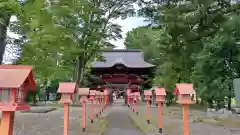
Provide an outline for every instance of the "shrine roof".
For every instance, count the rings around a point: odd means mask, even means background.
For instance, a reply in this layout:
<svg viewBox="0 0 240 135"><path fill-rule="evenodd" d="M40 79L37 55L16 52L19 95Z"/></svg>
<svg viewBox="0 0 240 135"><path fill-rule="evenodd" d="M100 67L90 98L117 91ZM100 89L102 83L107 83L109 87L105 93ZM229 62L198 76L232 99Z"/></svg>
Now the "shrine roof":
<svg viewBox="0 0 240 135"><path fill-rule="evenodd" d="M35 90L36 86L36 83L33 77L32 68L32 66L14 65L0 65L0 88L20 88L24 82L28 79L29 83L28 85L29 89L34 90Z"/></svg>
<svg viewBox="0 0 240 135"><path fill-rule="evenodd" d="M181 94L196 94L196 93L193 88L193 84L189 83L178 83L180 84L176 84L176 87L174 91L173 92L174 96L175 95L179 92Z"/></svg>
<svg viewBox="0 0 240 135"><path fill-rule="evenodd" d="M109 68L114 66L117 64L121 64L129 68L150 68L155 66L151 64L144 61L144 57L142 52L141 50L133 49L117 49L115 50L107 50L102 52L102 56L104 57L104 61L100 62L100 61L93 63L92 68Z"/></svg>
<svg viewBox="0 0 240 135"><path fill-rule="evenodd" d="M63 93L76 93L76 88L77 84L74 82L61 82L59 85L58 92Z"/></svg>
<svg viewBox="0 0 240 135"><path fill-rule="evenodd" d="M79 88L78 90L78 94L81 95L88 95L90 91L90 88Z"/></svg>

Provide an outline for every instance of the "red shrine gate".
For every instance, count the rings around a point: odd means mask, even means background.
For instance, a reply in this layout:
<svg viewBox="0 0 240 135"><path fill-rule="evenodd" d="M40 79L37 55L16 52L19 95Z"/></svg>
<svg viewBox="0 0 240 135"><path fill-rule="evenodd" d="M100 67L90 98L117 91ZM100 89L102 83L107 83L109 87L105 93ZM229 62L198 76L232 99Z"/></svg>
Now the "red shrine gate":
<svg viewBox="0 0 240 135"><path fill-rule="evenodd" d="M105 51L101 54L104 58L104 62L96 62L92 65L91 74L97 76L98 80L95 80L93 85L96 86L90 89L95 89L101 91L103 91L107 89L110 94L110 99L112 99L112 92L114 91L118 91L125 94L124 95L126 98L126 90L129 89L133 92L138 92L142 91L141 86L145 85L144 81L145 82L143 77L140 76L145 75L152 75L154 67L155 66L144 61L143 53L139 50L108 50L110 51Z"/></svg>

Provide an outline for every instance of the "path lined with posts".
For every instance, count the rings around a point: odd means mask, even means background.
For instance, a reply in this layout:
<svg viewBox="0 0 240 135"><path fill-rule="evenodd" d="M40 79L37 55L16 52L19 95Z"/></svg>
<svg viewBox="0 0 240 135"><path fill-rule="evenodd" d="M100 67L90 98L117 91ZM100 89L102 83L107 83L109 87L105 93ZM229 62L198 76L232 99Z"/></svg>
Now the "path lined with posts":
<svg viewBox="0 0 240 135"><path fill-rule="evenodd" d="M107 130L104 135L143 135L143 133L141 132L136 128L128 114L128 109L125 107L123 107L124 101L120 100L115 102L114 102L111 107L109 111L109 114L107 118L108 120L108 126Z"/></svg>

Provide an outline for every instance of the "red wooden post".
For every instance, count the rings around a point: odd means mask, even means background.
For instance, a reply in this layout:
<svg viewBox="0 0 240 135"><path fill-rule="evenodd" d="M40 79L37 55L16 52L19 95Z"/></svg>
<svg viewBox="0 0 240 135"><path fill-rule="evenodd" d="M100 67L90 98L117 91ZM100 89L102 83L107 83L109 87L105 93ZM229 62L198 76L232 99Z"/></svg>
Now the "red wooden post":
<svg viewBox="0 0 240 135"><path fill-rule="evenodd" d="M176 84L176 87L174 91L174 94L177 95L177 103L181 104L183 105L183 109L184 113L183 111L184 115L183 113L184 119L184 135L189 135L189 131L188 118L188 108L189 104L194 104L196 101L196 94L193 88L193 84L187 83L179 83L181 84Z"/></svg>
<svg viewBox="0 0 240 135"><path fill-rule="evenodd" d="M93 123L94 115L94 101L96 93L96 91L94 90L90 90L90 95L91 107L90 114L91 112L90 116L91 114L90 118L91 116L91 123Z"/></svg>
<svg viewBox="0 0 240 135"><path fill-rule="evenodd" d="M105 106L109 104L109 97L108 99L109 95L108 89L104 89L105 102Z"/></svg>
<svg viewBox="0 0 240 135"><path fill-rule="evenodd" d="M147 123L150 124L150 102L151 98L150 98L152 94L152 91L150 90L145 90L144 92L146 104L146 111Z"/></svg>
<svg viewBox="0 0 240 135"><path fill-rule="evenodd" d="M135 92L135 97L136 99L135 110L137 116L138 114L139 101L140 93L139 92Z"/></svg>
<svg viewBox="0 0 240 135"><path fill-rule="evenodd" d="M104 104L104 93L102 92L100 92L100 101L101 107L99 108L101 108L100 112L102 113L103 112Z"/></svg>
<svg viewBox="0 0 240 135"><path fill-rule="evenodd" d="M64 135L68 135L69 119L69 105L72 101L72 97L75 92L76 94L76 83L72 82L63 82L59 84L58 93L59 93L63 94L61 96L60 103L63 103L64 105Z"/></svg>
<svg viewBox="0 0 240 135"><path fill-rule="evenodd" d="M127 89L127 90L126 93L127 91L126 97L127 95L127 104L130 109L130 97L131 89Z"/></svg>
<svg viewBox="0 0 240 135"><path fill-rule="evenodd" d="M87 97L89 94L89 88L79 88L78 91L79 96L80 94L80 99L82 106L82 132L85 132L86 130L86 109Z"/></svg>
<svg viewBox="0 0 240 135"><path fill-rule="evenodd" d="M132 97L132 93L130 91L129 96L129 105L132 110L133 108L133 102Z"/></svg>
<svg viewBox="0 0 240 135"><path fill-rule="evenodd" d="M163 128L162 123L162 105L165 100L166 93L164 88L155 88L156 96L156 100L158 103L158 108L159 120L158 118L159 126L159 133L163 133L163 129L161 128Z"/></svg>
<svg viewBox="0 0 240 135"><path fill-rule="evenodd" d="M3 135L12 135L14 122L15 111L20 110L29 110L30 108L26 103L26 95L28 90L35 91L36 89L36 83L33 76L32 67L30 66L10 65L0 65L0 98L1 96L0 103L0 111L2 111L2 117L0 127L0 134ZM9 95L3 97L3 93L7 94Z"/></svg>
<svg viewBox="0 0 240 135"><path fill-rule="evenodd" d="M100 107L100 98L99 100L100 96L99 93L100 95L99 91L96 91L95 94L96 94L95 97L95 101L96 107L100 108L98 107ZM96 117L98 117L98 113L101 113L97 111L96 113Z"/></svg>
<svg viewBox="0 0 240 135"><path fill-rule="evenodd" d="M134 93L130 93L131 105L131 106L133 113L135 111L134 108L135 105L134 100Z"/></svg>

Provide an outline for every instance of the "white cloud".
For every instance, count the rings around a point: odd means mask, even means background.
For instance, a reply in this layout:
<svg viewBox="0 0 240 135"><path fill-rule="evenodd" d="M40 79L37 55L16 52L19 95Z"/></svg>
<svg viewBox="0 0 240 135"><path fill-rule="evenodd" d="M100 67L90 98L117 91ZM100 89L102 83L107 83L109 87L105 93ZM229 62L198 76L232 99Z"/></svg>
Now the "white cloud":
<svg viewBox="0 0 240 135"><path fill-rule="evenodd" d="M124 43L125 37L126 39L126 34L127 32L132 30L132 29L140 26L147 25L148 23L144 21L144 18L136 17L131 17L124 20L119 19L121 18L111 21L114 23L116 23L122 26L122 31L123 39L117 40L118 41L111 40L110 42L115 45L116 45L116 49L123 49L125 48Z"/></svg>

